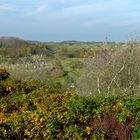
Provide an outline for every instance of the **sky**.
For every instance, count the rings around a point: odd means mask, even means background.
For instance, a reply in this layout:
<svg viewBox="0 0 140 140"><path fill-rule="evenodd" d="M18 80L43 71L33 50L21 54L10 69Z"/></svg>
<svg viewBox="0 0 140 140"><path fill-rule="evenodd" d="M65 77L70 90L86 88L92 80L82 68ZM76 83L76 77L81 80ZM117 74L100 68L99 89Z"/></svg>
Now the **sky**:
<svg viewBox="0 0 140 140"><path fill-rule="evenodd" d="M0 0L0 36L13 36L21 38L30 40L49 41L58 41L71 40L88 41L127 41L131 39L140 37L140 0Z"/></svg>

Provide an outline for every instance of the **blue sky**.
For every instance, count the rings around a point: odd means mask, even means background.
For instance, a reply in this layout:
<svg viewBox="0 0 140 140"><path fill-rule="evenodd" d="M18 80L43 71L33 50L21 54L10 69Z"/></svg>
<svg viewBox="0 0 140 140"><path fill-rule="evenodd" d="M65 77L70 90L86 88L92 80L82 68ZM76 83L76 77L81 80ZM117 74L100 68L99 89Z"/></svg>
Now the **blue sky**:
<svg viewBox="0 0 140 140"><path fill-rule="evenodd" d="M106 40L106 38L110 41L126 41L137 36L140 36L140 0L0 0L0 36L14 36L29 40L52 41L74 40L89 41L102 41Z"/></svg>

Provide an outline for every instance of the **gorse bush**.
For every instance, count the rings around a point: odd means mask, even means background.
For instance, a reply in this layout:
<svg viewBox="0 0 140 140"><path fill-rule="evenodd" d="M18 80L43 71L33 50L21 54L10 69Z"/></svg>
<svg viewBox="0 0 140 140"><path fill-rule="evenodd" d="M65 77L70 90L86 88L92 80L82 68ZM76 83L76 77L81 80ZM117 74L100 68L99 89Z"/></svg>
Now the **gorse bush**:
<svg viewBox="0 0 140 140"><path fill-rule="evenodd" d="M31 91L35 90L40 87L42 86L42 84L36 81L29 81L23 82L25 81L16 80L11 78L9 73L4 69L0 69L0 79L1 77L0 82L0 98L8 96L10 93L10 95L16 92L20 92L26 94L30 93Z"/></svg>
<svg viewBox="0 0 140 140"><path fill-rule="evenodd" d="M41 88L26 94L14 94L9 97L0 99L0 137L2 140L6 139L7 140L13 139L17 140L22 139L33 139L37 140L39 139L43 140L50 139L59 139L57 140L74 139L78 140L87 139L96 139L113 140L117 139L122 140L129 140L135 138L134 140L139 138L139 132L140 122L139 118L140 118L138 110L140 109L140 100L135 98L131 99L127 98L97 97L88 98L86 97L80 97L73 93L49 93L47 88Z"/></svg>
<svg viewBox="0 0 140 140"><path fill-rule="evenodd" d="M138 46L127 46L129 47L123 49L117 50L106 49L99 51L101 52L96 55L96 57L88 60L83 68L83 73L77 83L77 89L80 95L88 95L86 96L99 94L110 95L117 95L115 94L122 95L140 95L140 55L139 57L140 51L140 47Z"/></svg>

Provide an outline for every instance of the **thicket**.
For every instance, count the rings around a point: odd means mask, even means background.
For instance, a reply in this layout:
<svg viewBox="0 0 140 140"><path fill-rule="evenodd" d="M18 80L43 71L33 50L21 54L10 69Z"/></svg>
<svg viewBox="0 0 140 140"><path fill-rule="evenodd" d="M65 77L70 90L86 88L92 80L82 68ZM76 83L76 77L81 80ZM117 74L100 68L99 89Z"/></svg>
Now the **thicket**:
<svg viewBox="0 0 140 140"><path fill-rule="evenodd" d="M138 140L140 137L140 98L136 97L116 97L112 96L108 97L102 96L82 97L77 95L74 93L61 93L60 87L49 88L45 85L41 85L36 82L29 82L17 81L11 78L9 74L4 70L1 69L0 72L0 86L2 90L0 92L0 139L5 140L12 140L10 139L19 140L23 139L46 140L64 140L68 139L83 140L83 139L88 140L92 139L96 140L117 140L131 140L129 139Z"/></svg>
<svg viewBox="0 0 140 140"><path fill-rule="evenodd" d="M86 61L84 66L83 67L83 73L77 83L77 90L81 96L82 95L86 96L93 95L104 95L108 96L113 95L117 96L120 95L132 96L137 95L135 96L140 96L140 49L139 44L130 44L118 49L114 48L108 49L102 49L94 58L90 58Z"/></svg>

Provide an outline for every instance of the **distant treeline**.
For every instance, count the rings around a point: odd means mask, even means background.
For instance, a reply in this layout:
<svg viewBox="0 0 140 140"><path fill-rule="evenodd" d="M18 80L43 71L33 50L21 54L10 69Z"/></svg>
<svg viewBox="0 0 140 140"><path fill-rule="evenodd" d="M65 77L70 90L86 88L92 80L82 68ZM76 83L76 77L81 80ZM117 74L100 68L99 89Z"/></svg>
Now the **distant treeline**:
<svg viewBox="0 0 140 140"><path fill-rule="evenodd" d="M49 57L51 56L56 57L62 57L79 58L94 57L100 50L101 47L105 45L111 46L118 45L123 45L123 43L107 42L93 42L95 41L89 42L72 41L54 42L48 42L30 41L26 41L18 38L12 37L0 37L0 55L2 55L10 57L24 57L32 55L45 55Z"/></svg>

